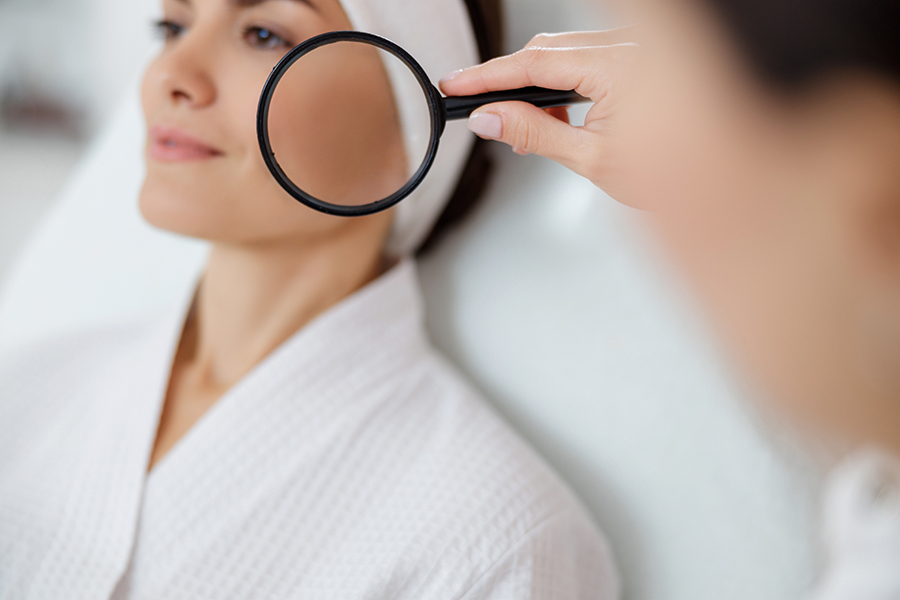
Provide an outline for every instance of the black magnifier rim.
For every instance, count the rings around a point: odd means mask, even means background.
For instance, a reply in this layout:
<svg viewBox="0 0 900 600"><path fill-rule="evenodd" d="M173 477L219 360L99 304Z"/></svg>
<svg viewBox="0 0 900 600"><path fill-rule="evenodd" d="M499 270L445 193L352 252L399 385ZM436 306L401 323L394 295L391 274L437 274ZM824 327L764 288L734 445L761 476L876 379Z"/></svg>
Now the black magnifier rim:
<svg viewBox="0 0 900 600"><path fill-rule="evenodd" d="M423 68L412 56L392 41L371 33L355 31L333 31L313 37L296 46L283 57L271 72L262 91L257 110L257 135L263 159L272 175L285 191L301 203L326 214L349 217L370 215L385 210L398 203L418 187L430 169L436 157L440 138L444 124L440 94L432 84ZM425 158L414 175L398 191L387 197L368 204L353 206L338 205L321 200L307 193L290 180L278 163L271 147L268 126L269 107L275 90L282 77L295 62L311 51L326 45L346 41L364 43L380 48L390 53L407 65L416 77L429 103L431 132L428 149Z"/></svg>

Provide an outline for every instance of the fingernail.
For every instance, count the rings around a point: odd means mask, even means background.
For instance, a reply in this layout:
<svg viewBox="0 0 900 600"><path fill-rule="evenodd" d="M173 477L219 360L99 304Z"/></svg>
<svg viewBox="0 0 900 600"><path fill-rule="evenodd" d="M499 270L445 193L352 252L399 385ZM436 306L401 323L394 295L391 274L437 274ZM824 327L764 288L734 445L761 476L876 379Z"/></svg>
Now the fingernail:
<svg viewBox="0 0 900 600"><path fill-rule="evenodd" d="M487 138L496 139L502 137L502 120L500 116L492 113L482 112L473 114L469 117L468 124L469 130L480 136Z"/></svg>
<svg viewBox="0 0 900 600"><path fill-rule="evenodd" d="M456 78L462 71L463 70L457 70L445 75L441 80L440 78L439 84L442 84L450 81Z"/></svg>

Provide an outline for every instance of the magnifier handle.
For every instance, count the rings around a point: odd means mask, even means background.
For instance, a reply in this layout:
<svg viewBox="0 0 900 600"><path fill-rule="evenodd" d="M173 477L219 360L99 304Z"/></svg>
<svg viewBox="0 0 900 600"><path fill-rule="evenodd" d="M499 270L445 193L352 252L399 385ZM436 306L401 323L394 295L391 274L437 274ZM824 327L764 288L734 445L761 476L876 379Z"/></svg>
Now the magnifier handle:
<svg viewBox="0 0 900 600"><path fill-rule="evenodd" d="M513 101L522 101L530 103L540 108L546 108L569 105L584 102L592 101L573 91L563 91L537 87L528 87L519 89L489 92L471 96L443 97L447 120L467 119L473 111L485 105L498 102Z"/></svg>

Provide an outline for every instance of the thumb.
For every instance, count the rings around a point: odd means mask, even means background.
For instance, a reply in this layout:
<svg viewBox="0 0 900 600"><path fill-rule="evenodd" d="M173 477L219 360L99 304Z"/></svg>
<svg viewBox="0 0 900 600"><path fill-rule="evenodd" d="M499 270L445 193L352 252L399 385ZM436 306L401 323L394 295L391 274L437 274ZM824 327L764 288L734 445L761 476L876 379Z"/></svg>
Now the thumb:
<svg viewBox="0 0 900 600"><path fill-rule="evenodd" d="M524 102L502 102L488 105L480 108L469 117L468 128L481 137L503 142L511 146L519 154L536 154L561 163L570 167L580 162L578 154L582 143L581 129L562 121L544 110Z"/></svg>

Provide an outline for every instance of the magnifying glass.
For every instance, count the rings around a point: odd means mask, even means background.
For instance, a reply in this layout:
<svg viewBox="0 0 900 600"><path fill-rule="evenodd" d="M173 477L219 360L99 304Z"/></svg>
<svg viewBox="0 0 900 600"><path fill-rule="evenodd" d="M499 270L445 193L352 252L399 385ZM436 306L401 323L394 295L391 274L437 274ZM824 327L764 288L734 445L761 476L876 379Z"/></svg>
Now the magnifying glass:
<svg viewBox="0 0 900 600"><path fill-rule="evenodd" d="M366 32L340 31L315 36L292 49L274 68L263 89L257 110L257 134L264 161L277 182L296 200L323 213L342 216L364 216L388 209L413 192L422 182L434 162L447 121L467 118L474 110L486 104L512 100L528 102L542 108L561 106L590 101L574 92L533 87L461 97L443 97L418 62L402 48L387 39Z"/></svg>

